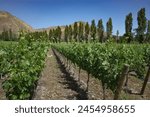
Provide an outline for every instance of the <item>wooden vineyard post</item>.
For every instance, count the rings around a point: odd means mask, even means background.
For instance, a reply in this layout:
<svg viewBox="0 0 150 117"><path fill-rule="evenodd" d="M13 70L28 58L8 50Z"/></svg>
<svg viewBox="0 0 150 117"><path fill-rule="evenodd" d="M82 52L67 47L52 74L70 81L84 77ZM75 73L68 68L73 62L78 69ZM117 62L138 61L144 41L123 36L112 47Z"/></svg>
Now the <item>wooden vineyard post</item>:
<svg viewBox="0 0 150 117"><path fill-rule="evenodd" d="M139 94L143 95L148 81L150 76L150 66L149 67L145 78L141 91L141 93Z"/></svg>
<svg viewBox="0 0 150 117"><path fill-rule="evenodd" d="M80 76L81 68L79 66L79 69L78 80L80 83Z"/></svg>
<svg viewBox="0 0 150 117"><path fill-rule="evenodd" d="M91 74L87 73L88 77L87 81L87 85L86 92L88 92L89 87L89 83L90 75Z"/></svg>
<svg viewBox="0 0 150 117"><path fill-rule="evenodd" d="M71 68L71 61L69 59L69 71Z"/></svg>
<svg viewBox="0 0 150 117"><path fill-rule="evenodd" d="M115 100L119 99L122 88L125 78L129 70L129 65L125 64L120 77L118 81L118 83L116 91L114 96L114 100Z"/></svg>
<svg viewBox="0 0 150 117"><path fill-rule="evenodd" d="M69 61L67 57L67 69L68 67L68 61Z"/></svg>
<svg viewBox="0 0 150 117"><path fill-rule="evenodd" d="M129 77L127 73L126 77L125 86L128 87L128 83Z"/></svg>

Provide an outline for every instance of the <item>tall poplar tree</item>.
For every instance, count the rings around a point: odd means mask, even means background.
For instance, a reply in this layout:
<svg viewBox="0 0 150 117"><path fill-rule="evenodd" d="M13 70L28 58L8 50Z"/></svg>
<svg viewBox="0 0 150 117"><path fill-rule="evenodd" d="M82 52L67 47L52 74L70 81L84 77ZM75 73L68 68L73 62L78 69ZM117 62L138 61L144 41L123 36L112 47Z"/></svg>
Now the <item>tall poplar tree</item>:
<svg viewBox="0 0 150 117"><path fill-rule="evenodd" d="M110 17L106 25L107 36L109 39L112 35L113 26L112 23L112 19Z"/></svg>
<svg viewBox="0 0 150 117"><path fill-rule="evenodd" d="M96 39L96 29L95 20L92 20L91 27L91 31L90 29L92 40L95 41Z"/></svg>
<svg viewBox="0 0 150 117"><path fill-rule="evenodd" d="M85 35L84 37L86 41L87 43L88 41L90 29L88 22L87 22L85 26Z"/></svg>
<svg viewBox="0 0 150 117"><path fill-rule="evenodd" d="M11 29L9 29L9 40L13 40L13 34Z"/></svg>
<svg viewBox="0 0 150 117"><path fill-rule="evenodd" d="M49 38L50 42L53 42L53 32L50 28L49 33ZM38 32L36 32L36 35L38 35Z"/></svg>
<svg viewBox="0 0 150 117"><path fill-rule="evenodd" d="M56 30L57 36L58 43L59 42L61 42L61 34L62 34L60 26L58 26Z"/></svg>
<svg viewBox="0 0 150 117"><path fill-rule="evenodd" d="M116 41L118 44L119 40L119 30L117 30L116 35Z"/></svg>
<svg viewBox="0 0 150 117"><path fill-rule="evenodd" d="M102 19L101 18L98 22L98 29L97 29L99 41L100 42L102 43L104 41L103 36L104 38L104 28Z"/></svg>
<svg viewBox="0 0 150 117"><path fill-rule="evenodd" d="M79 36L78 37L80 42L84 41L83 40L83 38L84 26L82 22L79 22L79 33L78 31Z"/></svg>
<svg viewBox="0 0 150 117"><path fill-rule="evenodd" d="M68 36L70 43L72 40L72 35L73 31L72 30L72 26L70 24L68 28L68 34L69 32Z"/></svg>
<svg viewBox="0 0 150 117"><path fill-rule="evenodd" d="M65 42L68 42L68 38L69 34L68 36L69 32L68 24L65 28L64 37Z"/></svg>
<svg viewBox="0 0 150 117"><path fill-rule="evenodd" d="M125 37L127 38L127 42L130 43L132 40L132 30L133 22L132 13L130 13L126 16L125 25Z"/></svg>
<svg viewBox="0 0 150 117"><path fill-rule="evenodd" d="M75 41L77 42L78 38L77 40L78 32L78 25L76 21L74 24L73 33Z"/></svg>
<svg viewBox="0 0 150 117"><path fill-rule="evenodd" d="M144 35L146 28L146 19L145 12L145 8L142 8L142 10L141 8L139 12L138 10L138 15L137 20L138 22L137 35L139 42L139 43L143 43L144 39L144 37L145 33Z"/></svg>
<svg viewBox="0 0 150 117"><path fill-rule="evenodd" d="M150 42L150 20L148 20L148 24L146 37L146 41L149 42Z"/></svg>

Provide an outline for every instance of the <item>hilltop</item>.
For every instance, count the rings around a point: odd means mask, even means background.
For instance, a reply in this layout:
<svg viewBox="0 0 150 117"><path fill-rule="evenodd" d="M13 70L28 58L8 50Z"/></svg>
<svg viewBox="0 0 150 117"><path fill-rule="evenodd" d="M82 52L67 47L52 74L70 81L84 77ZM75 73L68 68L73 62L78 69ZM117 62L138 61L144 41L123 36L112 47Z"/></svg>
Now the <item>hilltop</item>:
<svg viewBox="0 0 150 117"><path fill-rule="evenodd" d="M4 11L0 11L0 32L2 32L2 31L11 29L12 31L16 33L17 32L20 30L24 30L31 31L34 29L29 25L15 16L14 16L8 12Z"/></svg>

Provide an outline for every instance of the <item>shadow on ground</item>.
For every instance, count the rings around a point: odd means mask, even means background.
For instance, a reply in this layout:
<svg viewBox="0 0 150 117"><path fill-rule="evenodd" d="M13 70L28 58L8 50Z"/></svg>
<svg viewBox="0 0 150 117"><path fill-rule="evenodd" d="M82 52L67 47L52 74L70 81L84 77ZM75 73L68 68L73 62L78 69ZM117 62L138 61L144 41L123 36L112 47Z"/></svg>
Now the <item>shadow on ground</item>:
<svg viewBox="0 0 150 117"><path fill-rule="evenodd" d="M82 86L77 82L73 76L71 76L71 75L67 70L65 66L61 61L55 51L54 49L53 52L59 65L59 67L61 71L63 74L62 78L64 78L64 82L58 82L63 84L66 85L67 83L67 87L66 88L70 89L76 92L77 94L76 95L68 96L67 99L71 99L84 100L88 100L88 95L86 90L80 87Z"/></svg>

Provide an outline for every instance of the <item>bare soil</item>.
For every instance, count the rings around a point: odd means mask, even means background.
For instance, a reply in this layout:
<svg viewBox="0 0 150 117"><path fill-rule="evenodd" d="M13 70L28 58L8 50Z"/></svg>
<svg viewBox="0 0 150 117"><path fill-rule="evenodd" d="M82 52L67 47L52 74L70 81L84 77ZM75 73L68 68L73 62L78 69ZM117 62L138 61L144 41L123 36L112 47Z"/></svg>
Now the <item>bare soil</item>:
<svg viewBox="0 0 150 117"><path fill-rule="evenodd" d="M62 99L60 100L66 99L64 100L69 99L73 100L80 99L87 99L86 92L81 88L80 87L76 80L73 79L70 75L65 69L64 67L56 57L52 51L51 49L48 54L48 56L46 60L46 65L41 75L41 78L39 79L37 88L35 92L35 94L33 98L34 99L38 100L42 99L47 100L57 100Z"/></svg>

